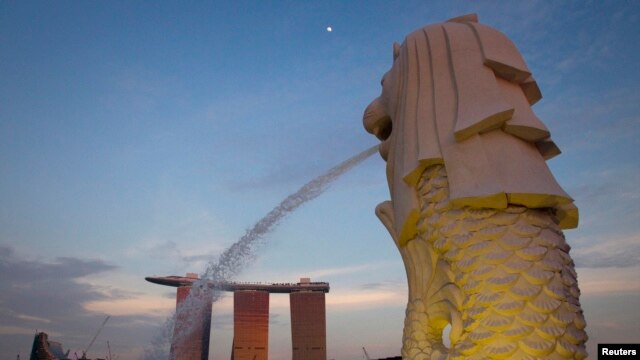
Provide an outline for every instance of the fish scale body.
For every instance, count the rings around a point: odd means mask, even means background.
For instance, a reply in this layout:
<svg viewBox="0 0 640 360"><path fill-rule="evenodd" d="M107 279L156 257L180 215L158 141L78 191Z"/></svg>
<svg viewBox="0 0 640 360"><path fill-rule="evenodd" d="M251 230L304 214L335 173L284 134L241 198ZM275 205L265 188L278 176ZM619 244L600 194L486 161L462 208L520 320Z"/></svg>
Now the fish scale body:
<svg viewBox="0 0 640 360"><path fill-rule="evenodd" d="M402 353L403 359L584 359L586 338L584 318L579 306L579 292L573 263L568 254L569 248L551 210L533 209L511 205L504 210L453 207L450 203L446 171L444 165L435 165L426 169L417 185L422 227L418 226L418 234L405 245L399 247L406 266L409 283L409 301L406 313ZM447 324L451 324L451 346L447 349L442 342L442 331Z"/></svg>

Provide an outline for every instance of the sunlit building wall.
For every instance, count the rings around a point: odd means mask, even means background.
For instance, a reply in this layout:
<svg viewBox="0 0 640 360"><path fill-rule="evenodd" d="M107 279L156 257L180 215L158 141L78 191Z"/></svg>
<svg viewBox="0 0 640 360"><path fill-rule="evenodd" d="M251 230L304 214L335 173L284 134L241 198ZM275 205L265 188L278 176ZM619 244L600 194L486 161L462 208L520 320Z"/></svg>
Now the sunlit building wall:
<svg viewBox="0 0 640 360"><path fill-rule="evenodd" d="M197 289L198 293L194 293L190 300L186 301L192 289L192 286L182 286L177 288L176 305L176 316L173 337L171 345L170 354L171 360L208 360L211 321L212 303L211 297L207 290L203 290ZM189 316L192 311L194 316ZM193 320L193 324L188 323Z"/></svg>
<svg viewBox="0 0 640 360"><path fill-rule="evenodd" d="M290 297L291 327L292 335L292 360L326 360L326 327L325 296L325 292L291 292Z"/></svg>
<svg viewBox="0 0 640 360"><path fill-rule="evenodd" d="M268 355L269 308L269 292L263 291L242 290L234 292L234 325L233 360L268 360Z"/></svg>

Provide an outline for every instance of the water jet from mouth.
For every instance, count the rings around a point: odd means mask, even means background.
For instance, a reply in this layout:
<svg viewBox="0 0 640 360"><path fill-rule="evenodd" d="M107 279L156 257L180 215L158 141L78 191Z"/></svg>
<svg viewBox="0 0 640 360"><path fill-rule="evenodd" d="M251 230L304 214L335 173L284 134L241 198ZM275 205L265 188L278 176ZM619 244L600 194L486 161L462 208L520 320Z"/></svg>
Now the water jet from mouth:
<svg viewBox="0 0 640 360"><path fill-rule="evenodd" d="M194 283L192 289L202 290L209 288L204 284L209 281L219 282L232 280L256 256L255 251L256 247L262 243L263 238L277 226L282 219L305 203L314 199L323 193L333 181L378 151L378 144L348 159L307 183L295 192L288 196L268 213L247 230L242 237L228 248L215 260L210 261L204 273L200 276L200 280ZM151 348L146 350L143 359L147 360L169 358L168 347L171 341L176 314L166 320L162 330L152 341ZM182 327L181 336L186 336L194 326L202 298L190 294L182 306L188 317L186 326ZM220 298L220 294L213 291L210 295L214 303Z"/></svg>

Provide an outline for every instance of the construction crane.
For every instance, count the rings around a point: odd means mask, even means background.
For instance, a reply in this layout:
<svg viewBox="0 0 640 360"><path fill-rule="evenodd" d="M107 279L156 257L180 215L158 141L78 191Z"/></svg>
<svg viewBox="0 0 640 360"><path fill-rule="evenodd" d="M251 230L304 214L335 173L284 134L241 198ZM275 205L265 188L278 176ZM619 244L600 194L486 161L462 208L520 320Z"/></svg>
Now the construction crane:
<svg viewBox="0 0 640 360"><path fill-rule="evenodd" d="M83 354L81 359L86 359L86 355L89 350L94 343L100 333L110 318L110 316L107 316L100 327L91 341L87 347L86 350L83 351Z"/></svg>
<svg viewBox="0 0 640 360"><path fill-rule="evenodd" d="M371 359L368 354L365 348L366 347L362 347L366 360L371 360Z"/></svg>
<svg viewBox="0 0 640 360"><path fill-rule="evenodd" d="M107 341L108 352L108 356L107 360L116 360L117 358L112 355L109 341Z"/></svg>

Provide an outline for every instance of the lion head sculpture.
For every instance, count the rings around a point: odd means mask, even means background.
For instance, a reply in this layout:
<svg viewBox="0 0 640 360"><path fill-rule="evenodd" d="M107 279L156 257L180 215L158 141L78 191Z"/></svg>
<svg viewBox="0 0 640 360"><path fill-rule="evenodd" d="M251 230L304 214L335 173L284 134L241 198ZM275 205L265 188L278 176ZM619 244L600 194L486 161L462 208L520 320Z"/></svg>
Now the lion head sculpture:
<svg viewBox="0 0 640 360"><path fill-rule="evenodd" d="M427 26L408 35L402 45L394 44L394 66L382 77L382 94L367 107L364 114L364 128L381 140L380 153L387 162L387 174L393 203L379 206L376 212L401 245L416 234L417 198L415 185L424 169L435 164L444 164L449 181L451 201L453 205L502 209L511 204L534 208L553 208L562 228L577 227L578 215L572 199L557 183L544 161L560 153L547 128L533 113L531 106L541 98L540 90L515 45L502 33L488 26L479 24L475 15L467 15L438 24Z"/></svg>

